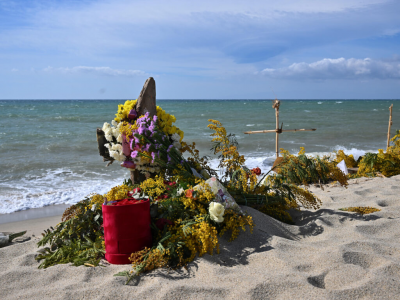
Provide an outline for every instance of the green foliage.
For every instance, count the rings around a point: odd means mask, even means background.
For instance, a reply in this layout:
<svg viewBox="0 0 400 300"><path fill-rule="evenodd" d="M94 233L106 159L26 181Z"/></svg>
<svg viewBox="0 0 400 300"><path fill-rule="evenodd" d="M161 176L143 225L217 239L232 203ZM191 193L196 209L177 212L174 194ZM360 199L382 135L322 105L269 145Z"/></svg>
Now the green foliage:
<svg viewBox="0 0 400 300"><path fill-rule="evenodd" d="M277 172L282 176L283 176L288 183L298 185L307 185L313 183L327 183L333 181L338 181L343 187L348 185L346 177L342 171L336 167L336 163L329 161L329 157L320 158L319 156L315 157L308 157L304 152L304 148L302 148L297 156L291 155L288 151L281 149L283 156L283 160L280 164Z"/></svg>
<svg viewBox="0 0 400 300"><path fill-rule="evenodd" d="M38 268L46 268L57 264L72 263L77 266L87 263L97 266L100 260L104 255L103 233L101 227L103 222L101 207L92 206L90 202L91 198L87 198L73 206L74 212L72 217L58 224L55 228L46 229L42 239L37 243L38 247L43 247L48 244L51 247L46 247L41 250L41 254L37 255L36 260L42 261Z"/></svg>

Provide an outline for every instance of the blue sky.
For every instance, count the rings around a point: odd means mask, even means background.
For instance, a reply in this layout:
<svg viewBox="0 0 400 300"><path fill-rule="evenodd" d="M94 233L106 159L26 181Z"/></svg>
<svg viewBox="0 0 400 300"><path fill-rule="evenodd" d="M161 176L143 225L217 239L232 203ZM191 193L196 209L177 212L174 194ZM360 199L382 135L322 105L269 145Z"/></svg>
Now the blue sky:
<svg viewBox="0 0 400 300"><path fill-rule="evenodd" d="M320 0L208 1L150 1L84 1L48 1L0 0L0 99L131 99L137 97L146 78L154 76L157 87L157 99L268 99L276 97L283 99L343 99L366 98L371 99L400 98L400 0L344 0L324 1Z"/></svg>

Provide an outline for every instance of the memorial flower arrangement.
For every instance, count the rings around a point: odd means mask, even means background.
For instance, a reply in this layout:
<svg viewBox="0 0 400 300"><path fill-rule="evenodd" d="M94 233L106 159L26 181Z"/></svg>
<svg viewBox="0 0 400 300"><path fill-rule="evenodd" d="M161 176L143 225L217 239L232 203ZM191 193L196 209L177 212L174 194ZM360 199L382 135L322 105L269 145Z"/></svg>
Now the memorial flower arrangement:
<svg viewBox="0 0 400 300"><path fill-rule="evenodd" d="M299 209L300 205L306 208L319 208L320 200L307 190L297 186L284 176L265 179L268 174L262 174L260 168L246 169L244 156L239 154L236 141L233 135L228 134L220 122L211 119L209 127L213 132L214 153L219 155L220 165L226 172L221 177L208 165L206 157L201 157L194 143L190 145L183 142L183 132L172 124L176 119L157 106L157 115L152 117L147 113L139 117L136 108L136 100L129 100L119 106L115 119L109 124L105 123L102 129L107 142L106 146L112 158L122 162L122 166L145 173L146 179L138 183L127 180L122 184L113 188L104 195L95 194L91 195L66 210L60 223L54 228L46 230L37 246L46 246L36 258L41 262L39 267L43 268L62 263L71 263L75 265L98 266L104 256L107 246L105 239L104 207L130 205L150 201L150 221L152 244L130 255L133 269L116 275L126 276L128 280L141 273L161 267L177 268L185 266L200 255L219 253L219 237L227 233L231 241L237 238L240 231L253 230L254 224L251 216L247 215L238 204L250 206L283 221L290 223L291 219L287 211L291 208ZM305 172L301 165L299 171ZM185 151L188 157L182 156Z"/></svg>
<svg viewBox="0 0 400 300"><path fill-rule="evenodd" d="M140 116L136 110L137 100L127 100L125 103L118 106L118 111L115 118L110 124L106 122L102 128L107 142L105 146L108 150L110 157L115 160L122 162L122 166L132 170L137 170L148 175L160 172L160 165L154 160L159 154L158 144L153 145L147 140L161 134L164 139L168 139L177 150L182 149L181 143L184 133L177 127L171 124L177 120L174 116L167 113L157 105L157 115L152 118L147 114Z"/></svg>

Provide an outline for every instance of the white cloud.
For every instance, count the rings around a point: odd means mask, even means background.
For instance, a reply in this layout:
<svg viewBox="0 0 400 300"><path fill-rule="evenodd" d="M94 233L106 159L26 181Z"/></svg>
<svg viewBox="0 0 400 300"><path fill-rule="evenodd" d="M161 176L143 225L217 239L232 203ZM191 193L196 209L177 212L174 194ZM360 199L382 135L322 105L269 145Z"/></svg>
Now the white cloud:
<svg viewBox="0 0 400 300"><path fill-rule="evenodd" d="M140 70L131 70L113 69L109 67L97 67L79 66L75 66L77 67L67 68L58 68L48 67L42 70L48 72L74 73L85 73L102 75L107 76L118 77L122 76L123 77L132 77L137 76L146 75L146 73Z"/></svg>
<svg viewBox="0 0 400 300"><path fill-rule="evenodd" d="M400 78L400 61L398 60L387 61L377 60L373 60L369 58L361 59L349 58L351 59L340 58L334 59L327 58L311 63L307 63L303 62L299 63L294 63L288 67L272 69L273 68L267 68L261 71L261 74L274 78L313 79L347 79L366 78L393 79Z"/></svg>

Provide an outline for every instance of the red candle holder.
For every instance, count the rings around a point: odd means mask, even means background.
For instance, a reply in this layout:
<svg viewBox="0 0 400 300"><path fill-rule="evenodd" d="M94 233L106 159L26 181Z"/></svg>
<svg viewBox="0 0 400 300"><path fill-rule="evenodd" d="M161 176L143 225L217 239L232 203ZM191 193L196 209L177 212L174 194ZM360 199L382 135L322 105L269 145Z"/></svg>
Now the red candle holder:
<svg viewBox="0 0 400 300"><path fill-rule="evenodd" d="M130 205L119 205L121 206L106 205L102 205L104 234L106 252L105 256L106 260L112 264L129 264L130 262L129 258L132 253L142 250L146 247L151 247L152 243L150 210L150 201L147 199L142 199L142 203L137 203Z"/></svg>

